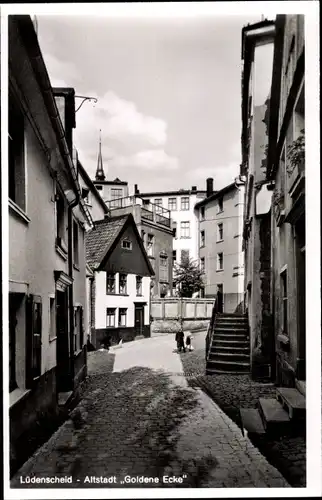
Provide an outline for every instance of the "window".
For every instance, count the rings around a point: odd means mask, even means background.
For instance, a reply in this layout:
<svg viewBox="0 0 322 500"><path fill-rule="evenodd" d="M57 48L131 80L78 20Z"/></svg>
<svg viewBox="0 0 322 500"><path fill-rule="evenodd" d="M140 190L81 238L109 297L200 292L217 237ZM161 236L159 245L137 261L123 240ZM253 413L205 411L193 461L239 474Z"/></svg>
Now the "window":
<svg viewBox="0 0 322 500"><path fill-rule="evenodd" d="M119 308L119 326L121 326L125 327L127 322L127 309L125 308Z"/></svg>
<svg viewBox="0 0 322 500"><path fill-rule="evenodd" d="M132 242L130 240L126 239L125 238L122 242L122 248L126 250L132 250Z"/></svg>
<svg viewBox="0 0 322 500"><path fill-rule="evenodd" d="M205 207L201 207L200 212L200 220L203 221L205 220Z"/></svg>
<svg viewBox="0 0 322 500"><path fill-rule="evenodd" d="M217 254L217 271L223 270L223 254L222 252Z"/></svg>
<svg viewBox="0 0 322 500"><path fill-rule="evenodd" d="M282 317L283 333L288 336L288 300L287 279L287 270L286 270L281 273L281 281L282 303Z"/></svg>
<svg viewBox="0 0 322 500"><path fill-rule="evenodd" d="M150 234L148 234L147 248L147 252L148 256L153 256L154 254L154 235Z"/></svg>
<svg viewBox="0 0 322 500"><path fill-rule="evenodd" d="M82 306L77 306L75 307L74 308L74 352L76 352L82 349L84 340L83 329L83 311Z"/></svg>
<svg viewBox="0 0 322 500"><path fill-rule="evenodd" d="M218 211L217 213L223 212L223 197L222 197L218 199Z"/></svg>
<svg viewBox="0 0 322 500"><path fill-rule="evenodd" d="M111 208L117 208L122 206L122 202L123 190L119 188L111 188L111 205L110 203Z"/></svg>
<svg viewBox="0 0 322 500"><path fill-rule="evenodd" d="M125 274L120 274L119 277L119 294L126 294L127 292L127 275Z"/></svg>
<svg viewBox="0 0 322 500"><path fill-rule="evenodd" d="M107 308L106 312L107 316L106 321L106 326L109 327L115 327L115 308Z"/></svg>
<svg viewBox="0 0 322 500"><path fill-rule="evenodd" d="M181 210L189 210L189 197L181 197Z"/></svg>
<svg viewBox="0 0 322 500"><path fill-rule="evenodd" d="M182 221L181 224L180 238L189 238L190 236L190 222L188 221Z"/></svg>
<svg viewBox="0 0 322 500"><path fill-rule="evenodd" d="M188 249L184 249L182 250L181 251L181 262L182 262L189 259L189 251Z"/></svg>
<svg viewBox="0 0 322 500"><path fill-rule="evenodd" d="M156 205L155 209L157 213L163 212L162 211L162 198L157 198L154 200L154 204Z"/></svg>
<svg viewBox="0 0 322 500"><path fill-rule="evenodd" d="M79 265L79 251L78 232L78 225L76 221L73 221L73 249L74 265L77 266Z"/></svg>
<svg viewBox="0 0 322 500"><path fill-rule="evenodd" d="M177 222L173 221L172 225L173 229L173 236L176 240L177 236Z"/></svg>
<svg viewBox="0 0 322 500"><path fill-rule="evenodd" d="M107 273L106 278L106 294L115 294L115 273Z"/></svg>
<svg viewBox="0 0 322 500"><path fill-rule="evenodd" d="M9 187L9 198L23 210L26 210L25 191L25 169L24 146L24 118L22 113L14 101L13 95L9 94L9 106L8 129L8 151L9 161L8 166L9 170L8 175Z"/></svg>
<svg viewBox="0 0 322 500"><path fill-rule="evenodd" d="M177 209L177 198L173 197L171 197L170 199L169 197L168 204L168 209L172 211L176 211Z"/></svg>
<svg viewBox="0 0 322 500"><path fill-rule="evenodd" d="M205 272L205 259L203 256L200 260L200 268L202 272Z"/></svg>
<svg viewBox="0 0 322 500"><path fill-rule="evenodd" d="M168 282L168 256L164 254L161 254L160 257L160 277L159 275L160 281L164 281Z"/></svg>
<svg viewBox="0 0 322 500"><path fill-rule="evenodd" d="M177 251L175 250L173 250L173 262L176 262L176 257Z"/></svg>
<svg viewBox="0 0 322 500"><path fill-rule="evenodd" d="M63 195L58 191L56 194L56 244L66 252L67 252L67 248L65 242L66 229L65 212L65 205Z"/></svg>
<svg viewBox="0 0 322 500"><path fill-rule="evenodd" d="M205 230L201 231L200 236L200 246L203 247L205 246L205 231L203 231Z"/></svg>
<svg viewBox="0 0 322 500"><path fill-rule="evenodd" d="M55 297L49 297L49 339L51 340L55 338L56 338L56 307Z"/></svg>
<svg viewBox="0 0 322 500"><path fill-rule="evenodd" d="M217 241L222 241L223 239L223 223L219 223L217 226Z"/></svg>
<svg viewBox="0 0 322 500"><path fill-rule="evenodd" d="M142 296L142 277L140 276L136 276L136 295L138 296Z"/></svg>

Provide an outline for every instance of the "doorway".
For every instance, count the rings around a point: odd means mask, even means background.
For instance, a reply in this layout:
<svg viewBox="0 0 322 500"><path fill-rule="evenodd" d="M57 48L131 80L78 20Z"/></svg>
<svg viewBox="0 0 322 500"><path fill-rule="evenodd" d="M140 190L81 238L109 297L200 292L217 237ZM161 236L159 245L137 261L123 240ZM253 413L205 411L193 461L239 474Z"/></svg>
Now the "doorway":
<svg viewBox="0 0 322 500"><path fill-rule="evenodd" d="M295 226L296 256L297 280L297 291L298 313L297 324L298 322L298 349L297 372L297 378L300 380L306 380L306 299L306 271L305 254L306 256L305 247L305 218L304 214Z"/></svg>
<svg viewBox="0 0 322 500"><path fill-rule="evenodd" d="M56 333L57 337L56 348L57 370L57 392L65 392L70 390L71 381L70 373L69 350L68 320L68 304L67 291L60 291L56 290Z"/></svg>
<svg viewBox="0 0 322 500"><path fill-rule="evenodd" d="M143 335L144 321L144 304L135 304L134 318L134 322L135 336L142 335Z"/></svg>

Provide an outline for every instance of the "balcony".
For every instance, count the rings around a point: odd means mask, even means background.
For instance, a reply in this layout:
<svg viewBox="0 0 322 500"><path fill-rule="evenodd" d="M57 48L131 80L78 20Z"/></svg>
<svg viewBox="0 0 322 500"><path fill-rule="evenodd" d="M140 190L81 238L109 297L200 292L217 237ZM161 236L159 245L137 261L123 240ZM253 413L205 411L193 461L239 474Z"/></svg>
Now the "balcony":
<svg viewBox="0 0 322 500"><path fill-rule="evenodd" d="M142 218L169 228L171 227L170 210L166 209L161 206L156 205L152 203L148 200L144 200L138 196L127 196L129 197L120 198L108 201L105 201L106 204L111 211L116 210L137 206L137 205L141 206L141 216Z"/></svg>

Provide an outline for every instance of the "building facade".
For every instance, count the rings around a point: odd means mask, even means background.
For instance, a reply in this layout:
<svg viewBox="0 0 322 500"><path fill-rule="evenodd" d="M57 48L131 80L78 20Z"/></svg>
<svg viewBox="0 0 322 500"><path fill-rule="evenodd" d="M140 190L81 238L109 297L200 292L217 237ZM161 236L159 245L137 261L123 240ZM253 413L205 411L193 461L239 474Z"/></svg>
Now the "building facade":
<svg viewBox="0 0 322 500"><path fill-rule="evenodd" d="M122 215L131 213L133 216L154 272L151 284L151 291L152 297L164 297L172 294L173 258L173 231L171 227L170 211L155 205L148 200L144 200L139 196L134 196L113 200L107 203L110 211L113 216Z"/></svg>
<svg viewBox="0 0 322 500"><path fill-rule="evenodd" d="M243 237L243 243L245 266L245 306L248 316L250 336L251 370L254 377L271 376L274 372L274 336L272 328L271 287L271 252L270 248L271 234L270 193L267 189L266 175L267 165L266 153L268 141L268 124L269 102L273 64L273 57L275 30L275 22L266 20L255 24L246 26L242 31L242 57L243 61L242 84L242 161L240 175L245 182L245 195Z"/></svg>
<svg viewBox="0 0 322 500"><path fill-rule="evenodd" d="M135 223L132 213L115 217L109 217L96 223L95 228L86 234L86 244L87 262L92 274L88 276L92 286L88 287L91 315L91 341L97 349L102 345L116 344L121 340L128 341L140 337L150 337L150 299L151 277L154 273Z"/></svg>
<svg viewBox="0 0 322 500"><path fill-rule="evenodd" d="M180 264L184 258L188 258L198 262L199 256L198 223L197 215L194 208L196 203L201 200L206 196L206 191L199 191L196 186L192 186L191 190L181 189L177 191L160 192L140 193L138 187L135 185L135 193L143 199L143 203L149 203L156 206L159 213L168 211L171 218L171 225L173 232L173 246L172 253L173 269L171 278L172 286L171 294L176 294L175 271L175 264Z"/></svg>
<svg viewBox="0 0 322 500"><path fill-rule="evenodd" d="M85 266L85 229L93 224L83 201L67 137L57 109L55 98L41 53L33 24L29 16L9 16L9 110L8 133L9 229L9 370L11 466L15 467L21 450L25 445L40 419L56 415L58 410L75 391L79 383L86 376L86 351L84 329L86 323Z"/></svg>
<svg viewBox="0 0 322 500"><path fill-rule="evenodd" d="M223 295L223 311L230 313L238 311L242 308L244 293L244 266L242 244L244 193L244 185L238 180L197 203L195 207L199 224L199 252L200 266L204 273L204 285L203 294L206 298L215 296L219 289Z"/></svg>
<svg viewBox="0 0 322 500"><path fill-rule="evenodd" d="M275 184L272 196L271 225L272 285L272 309L274 313L274 321L276 360L276 377L279 384L294 387L297 381L304 382L306 377L305 346L306 341L305 312L305 157L305 79L304 56L305 44L303 15L278 15L276 21L276 34L274 58L274 69L271 96L271 106L268 151L267 180Z"/></svg>

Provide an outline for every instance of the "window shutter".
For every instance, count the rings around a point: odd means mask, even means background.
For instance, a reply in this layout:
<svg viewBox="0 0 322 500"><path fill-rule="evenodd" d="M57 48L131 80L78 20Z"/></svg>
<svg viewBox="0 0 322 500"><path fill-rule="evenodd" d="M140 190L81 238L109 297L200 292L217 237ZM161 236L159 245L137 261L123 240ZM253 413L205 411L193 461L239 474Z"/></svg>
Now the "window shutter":
<svg viewBox="0 0 322 500"><path fill-rule="evenodd" d="M30 388L34 379L41 375L42 345L42 300L41 296L35 295L31 295L27 298L26 311L26 386Z"/></svg>
<svg viewBox="0 0 322 500"><path fill-rule="evenodd" d="M80 349L82 349L84 344L84 332L83 315L83 308L81 305L80 310L80 319L79 317L80 325Z"/></svg>

